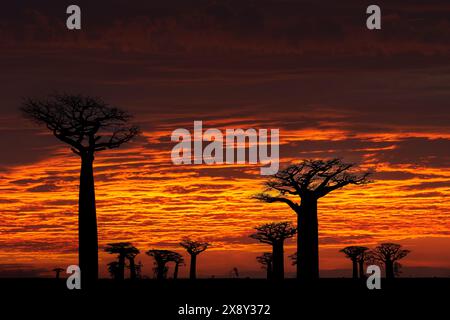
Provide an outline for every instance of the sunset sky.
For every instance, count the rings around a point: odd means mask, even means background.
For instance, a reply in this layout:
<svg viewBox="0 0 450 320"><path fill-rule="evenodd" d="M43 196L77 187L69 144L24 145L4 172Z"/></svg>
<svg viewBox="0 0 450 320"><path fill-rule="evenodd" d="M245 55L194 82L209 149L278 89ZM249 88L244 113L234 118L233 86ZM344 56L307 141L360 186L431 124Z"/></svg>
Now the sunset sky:
<svg viewBox="0 0 450 320"><path fill-rule="evenodd" d="M446 1L377 1L382 10L382 31L368 31L365 25L367 1L319 2L286 0L218 1L198 1L167 0L157 1L75 1L82 8L82 31L68 31L65 27L65 8L74 1L20 1L2 4L0 12L0 151L0 276L49 276L54 267L77 263L77 213L79 158L48 132L21 118L19 108L24 98L45 96L55 92L81 93L98 97L133 114L142 131L139 138L121 148L96 154L95 169L99 245L121 241L132 241L142 252L136 259L144 263L144 275L151 276L152 260L142 253L155 248L183 251L177 244L183 235L210 241L214 245L198 258L199 276L229 276L233 267L237 267L243 276L264 276L254 257L271 249L249 238L255 225L275 221L296 221L296 216L286 205L259 203L250 197L263 190L264 177L259 175L259 165L174 166L170 159L172 131L178 128L193 130L193 120L202 120L204 128L280 129L280 154L282 166L302 159L338 157L360 165L361 170L375 170L372 184L345 188L320 200L319 207L321 269L324 275L343 274L335 270L350 269L350 263L338 250L348 245L359 244L372 247L381 242L398 242L413 252L401 263L415 275L450 275L450 3ZM106 264L115 257L101 252L100 274L107 277ZM295 251L294 240L286 244L287 255ZM295 269L286 262L288 274L292 276Z"/></svg>

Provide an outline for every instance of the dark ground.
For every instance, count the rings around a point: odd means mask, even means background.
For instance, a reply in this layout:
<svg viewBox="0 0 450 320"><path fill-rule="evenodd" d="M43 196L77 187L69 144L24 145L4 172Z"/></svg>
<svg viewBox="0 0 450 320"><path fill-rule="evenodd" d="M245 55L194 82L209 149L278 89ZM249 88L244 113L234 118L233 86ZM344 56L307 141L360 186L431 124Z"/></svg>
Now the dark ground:
<svg viewBox="0 0 450 320"><path fill-rule="evenodd" d="M0 286L4 304L2 310L10 308L30 316L65 318L65 317L90 318L98 315L102 319L129 319L134 318L145 319L231 319L297 319L328 318L363 319L367 318L402 319L408 315L419 318L418 311L427 312L423 319L448 318L448 308L450 304L450 278L407 278L397 279L390 283L382 279L382 290L368 290L364 282L354 281L350 279L322 279L315 284L298 283L295 279L286 280L280 284L258 279L200 279L194 282L183 279L172 281L141 280L134 282L126 281L121 284L110 280L101 280L95 293L66 289L65 280L45 279L0 279ZM270 305L270 315L253 315L221 314L225 304L241 304ZM218 310L208 318L204 316L178 316L179 307L187 305L194 306L208 306ZM445 313L436 313L442 308Z"/></svg>

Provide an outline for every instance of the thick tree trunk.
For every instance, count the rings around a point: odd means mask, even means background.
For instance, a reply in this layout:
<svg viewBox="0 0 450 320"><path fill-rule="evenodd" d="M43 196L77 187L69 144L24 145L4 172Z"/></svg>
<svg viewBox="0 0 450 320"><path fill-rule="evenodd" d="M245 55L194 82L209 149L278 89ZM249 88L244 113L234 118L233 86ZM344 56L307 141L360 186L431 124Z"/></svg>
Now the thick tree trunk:
<svg viewBox="0 0 450 320"><path fill-rule="evenodd" d="M175 263L173 278L173 279L177 279L178 275L179 265L178 263Z"/></svg>
<svg viewBox="0 0 450 320"><path fill-rule="evenodd" d="M135 265L134 258L129 258L128 261L129 259L130 269L130 278L131 280L135 280L136 278L136 269Z"/></svg>
<svg viewBox="0 0 450 320"><path fill-rule="evenodd" d="M98 246L97 231L96 210L93 169L93 155L83 155L82 158L80 178L79 197L79 265L81 272L81 283L83 289L88 289L95 286L95 284L98 279Z"/></svg>
<svg viewBox="0 0 450 320"><path fill-rule="evenodd" d="M393 266L393 262L389 260L386 260L385 263L385 267L386 279L391 279L395 278L394 270Z"/></svg>
<svg viewBox="0 0 450 320"><path fill-rule="evenodd" d="M157 280L164 280L165 278L165 263L159 264L157 264Z"/></svg>
<svg viewBox="0 0 450 320"><path fill-rule="evenodd" d="M315 280L319 278L319 263L318 240L318 228L317 205L317 198L309 196L302 198L299 212L297 212L298 220L297 249L297 277L302 280Z"/></svg>
<svg viewBox="0 0 450 320"><path fill-rule="evenodd" d="M272 279L273 270L272 267L272 263L268 263L267 266L267 279Z"/></svg>
<svg viewBox="0 0 450 320"><path fill-rule="evenodd" d="M118 280L124 280L125 276L125 256L121 254L119 255L118 264Z"/></svg>
<svg viewBox="0 0 450 320"><path fill-rule="evenodd" d="M358 261L359 265L359 278L362 279L366 279L366 277L364 267L364 260L360 260Z"/></svg>
<svg viewBox="0 0 450 320"><path fill-rule="evenodd" d="M190 279L196 279L196 255L194 254L191 255L190 268Z"/></svg>
<svg viewBox="0 0 450 320"><path fill-rule="evenodd" d="M273 245L273 250L272 254L273 258L273 278L276 280L280 280L284 279L284 253L283 242L281 241L279 242L275 242Z"/></svg>
<svg viewBox="0 0 450 320"><path fill-rule="evenodd" d="M356 259L352 259L352 270L353 270L352 274L352 278L354 279L358 279L358 268L357 261Z"/></svg>

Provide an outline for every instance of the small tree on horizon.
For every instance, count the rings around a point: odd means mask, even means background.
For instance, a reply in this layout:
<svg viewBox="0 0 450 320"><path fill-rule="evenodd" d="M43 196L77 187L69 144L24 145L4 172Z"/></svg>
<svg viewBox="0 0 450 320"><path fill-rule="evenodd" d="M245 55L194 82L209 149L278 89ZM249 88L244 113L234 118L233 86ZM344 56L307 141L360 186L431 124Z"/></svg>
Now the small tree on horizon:
<svg viewBox="0 0 450 320"><path fill-rule="evenodd" d="M358 267L359 269L359 276L360 278L364 278L364 269L363 267L365 259L364 260L365 252L369 250L369 248L361 246L349 246L342 249L339 251L343 253L347 256L345 257L349 258L352 262L352 278L354 279L358 279Z"/></svg>
<svg viewBox="0 0 450 320"><path fill-rule="evenodd" d="M137 279L137 270L135 262L135 257L141 252L135 247L133 247L127 252L126 257L129 261L129 265L128 267L130 271L130 279L133 280Z"/></svg>
<svg viewBox="0 0 450 320"><path fill-rule="evenodd" d="M168 269L167 264L169 262L173 262L178 261L181 255L176 252L168 250L158 249L151 249L146 252L147 255L153 257L155 264L154 271L157 279L162 280L167 278L167 273Z"/></svg>
<svg viewBox="0 0 450 320"><path fill-rule="evenodd" d="M250 235L250 237L259 241L262 243L270 244L272 246L273 268L273 279L279 280L284 278L284 241L289 238L293 237L296 233L297 229L289 222L281 222L279 223L271 223L265 224L255 227L256 233Z"/></svg>
<svg viewBox="0 0 450 320"><path fill-rule="evenodd" d="M182 238L184 239L180 242L180 246L182 246L189 253L190 257L190 278L191 280L196 279L196 267L197 257L200 253L204 252L207 248L211 246L211 244L207 242L196 241L189 238Z"/></svg>
<svg viewBox="0 0 450 320"><path fill-rule="evenodd" d="M55 277L57 280L60 279L60 273L64 271L65 271L65 269L58 267L54 268L52 271L56 272L55 273Z"/></svg>
<svg viewBox="0 0 450 320"><path fill-rule="evenodd" d="M124 280L125 276L125 260L131 256L134 262L134 257L140 251L129 242L118 242L116 243L110 243L106 245L104 251L111 254L117 254L118 262L117 269L117 273L116 280ZM135 279L135 272L134 277Z"/></svg>
<svg viewBox="0 0 450 320"><path fill-rule="evenodd" d="M256 257L257 262L261 264L261 268L265 269L266 271L266 278L270 280L271 278L272 280L273 266L272 268L273 261L273 257L272 253L268 252L265 252L261 255Z"/></svg>
<svg viewBox="0 0 450 320"><path fill-rule="evenodd" d="M175 265L174 268L173 279L178 279L178 277L179 267L185 265L185 261L182 255L175 252L173 253L175 253L172 258L172 263L173 261Z"/></svg>
<svg viewBox="0 0 450 320"><path fill-rule="evenodd" d="M411 251L406 249L402 249L402 247L400 244L390 243L382 243L373 250L371 252L372 259L379 262L383 264L385 268L385 273L386 279L391 279L395 278L395 263L407 256Z"/></svg>

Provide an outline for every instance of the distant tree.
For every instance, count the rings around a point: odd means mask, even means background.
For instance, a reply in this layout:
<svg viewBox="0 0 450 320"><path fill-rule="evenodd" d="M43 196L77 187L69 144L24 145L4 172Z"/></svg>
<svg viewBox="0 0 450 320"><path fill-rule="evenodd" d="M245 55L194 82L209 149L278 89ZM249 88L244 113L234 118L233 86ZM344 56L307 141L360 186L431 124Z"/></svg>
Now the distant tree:
<svg viewBox="0 0 450 320"><path fill-rule="evenodd" d="M173 251L167 250L152 249L147 251L146 254L154 258L155 264L154 270L156 277L158 280L162 280L167 278L167 275L168 267L166 266L168 262L174 262L179 259L179 254Z"/></svg>
<svg viewBox="0 0 450 320"><path fill-rule="evenodd" d="M137 279L137 273L135 261L135 257L141 252L135 247L131 247L128 251L126 255L126 259L127 258L129 262L129 266L128 267L130 270L130 279L133 280Z"/></svg>
<svg viewBox="0 0 450 320"><path fill-rule="evenodd" d="M387 279L391 279L395 278L395 272L394 265L397 261L402 259L407 256L410 252L410 250L402 249L401 245L393 243L382 243L373 250L371 254L373 259L383 264L385 268L385 274Z"/></svg>
<svg viewBox="0 0 450 320"><path fill-rule="evenodd" d="M81 158L81 168L79 190L79 216L78 220L79 226L79 265L83 274L81 281L84 289L94 286L98 276L98 249L97 226L93 166L95 153L103 150L116 148L129 141L138 134L138 128L134 126L129 126L128 123L131 117L128 113L105 103L101 99L78 95L61 94L51 96L47 99L40 100L30 99L25 100L21 109L24 116L45 127L59 140L69 145L72 151Z"/></svg>
<svg viewBox="0 0 450 320"><path fill-rule="evenodd" d="M135 257L134 256L140 251L129 242L119 242L117 243L110 243L105 247L104 251L113 254L117 254L118 262L118 273L116 279L119 280L124 280L125 272L125 259L131 256Z"/></svg>
<svg viewBox="0 0 450 320"><path fill-rule="evenodd" d="M211 244L207 242L205 242L195 241L189 238L185 238L180 242L180 246L181 246L186 249L190 256L190 279L196 279L196 266L197 256L211 246Z"/></svg>
<svg viewBox="0 0 450 320"><path fill-rule="evenodd" d="M296 233L296 228L294 228L290 222L282 222L278 223L271 223L265 224L255 227L257 232L249 236L263 243L270 244L272 247L273 265L273 278L278 280L284 278L284 241L289 238L293 237Z"/></svg>
<svg viewBox="0 0 450 320"><path fill-rule="evenodd" d="M173 261L175 265L174 268L173 279L177 279L178 278L179 266L185 265L185 263L184 259L182 255L175 252L173 252L177 255L173 255L172 260Z"/></svg>
<svg viewBox="0 0 450 320"><path fill-rule="evenodd" d="M358 257L359 273L360 280L361 279L366 279L366 276L364 266L367 262L368 259L370 259L370 249L366 247L362 247L360 254Z"/></svg>
<svg viewBox="0 0 450 320"><path fill-rule="evenodd" d="M55 277L57 280L60 279L60 273L64 271L65 271L65 269L58 267L54 268L52 271L56 272L55 273Z"/></svg>
<svg viewBox="0 0 450 320"><path fill-rule="evenodd" d="M358 277L358 265L359 267L359 273L361 278L365 277L364 276L364 271L363 267L364 263L364 256L365 252L369 249L367 247L357 246L349 246L339 251L342 252L347 256L345 257L349 258L352 262L352 277L355 279L359 278Z"/></svg>
<svg viewBox="0 0 450 320"><path fill-rule="evenodd" d="M351 184L356 185L360 185L368 183L368 173L357 174L352 172L353 164L347 164L338 159L330 160L305 160L298 164L292 165L272 176L266 183L266 188L264 192L253 197L267 203L279 202L287 204L297 215L298 222L297 253L298 251L297 266L297 277L308 280L319 278L318 222L317 211L317 206L318 200L333 191L344 187ZM267 193L274 190L277 194L274 195ZM300 202L293 200L290 196L300 200Z"/></svg>
<svg viewBox="0 0 450 320"><path fill-rule="evenodd" d="M261 256L257 256L256 259L261 265L262 268L266 270L266 278L268 279L272 279L273 268L272 267L273 261L273 257L272 253L266 252L264 252Z"/></svg>

